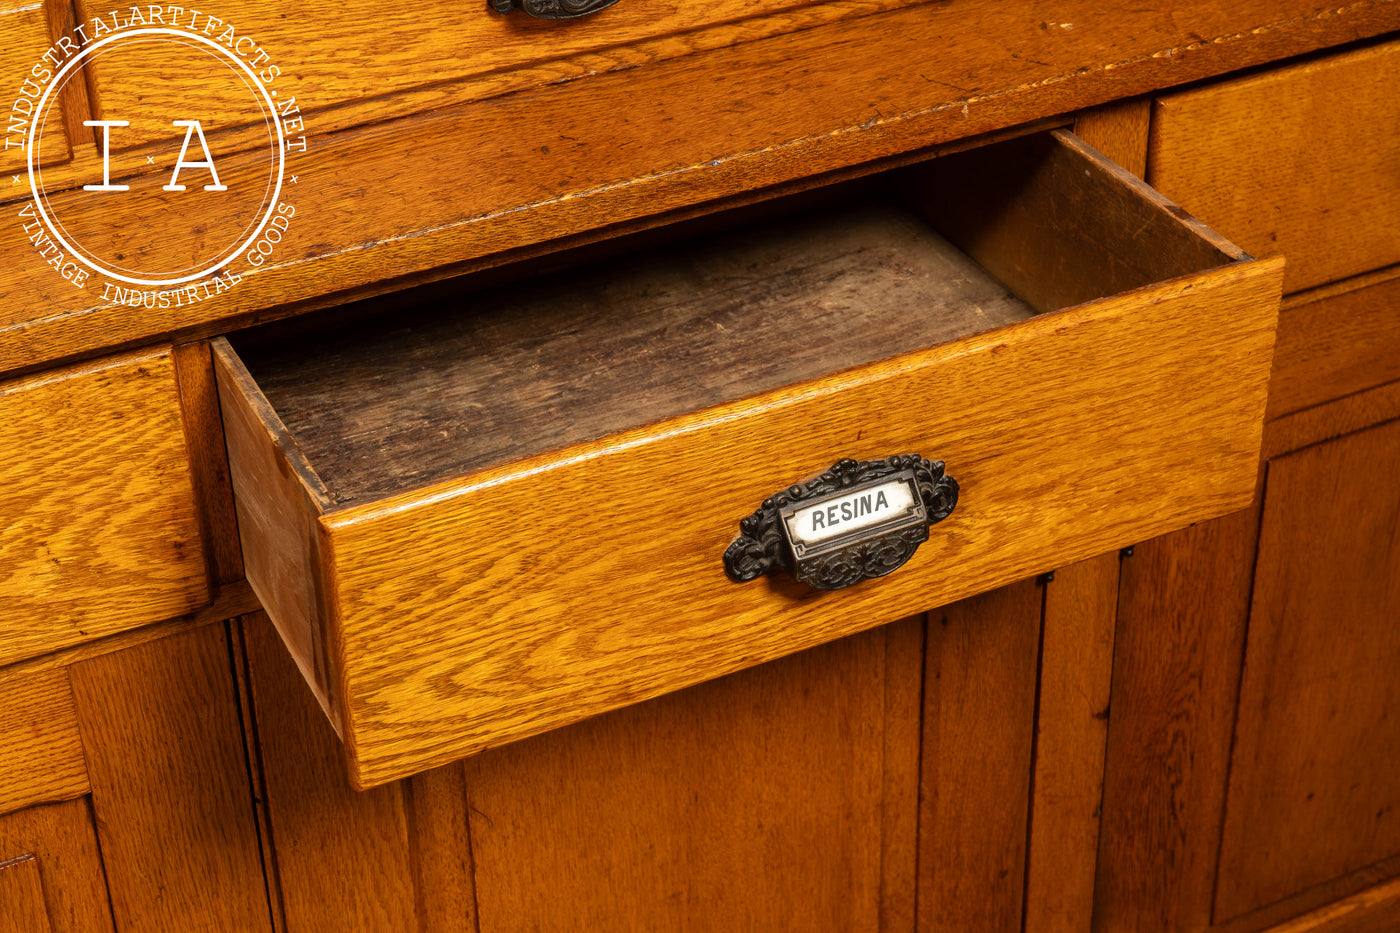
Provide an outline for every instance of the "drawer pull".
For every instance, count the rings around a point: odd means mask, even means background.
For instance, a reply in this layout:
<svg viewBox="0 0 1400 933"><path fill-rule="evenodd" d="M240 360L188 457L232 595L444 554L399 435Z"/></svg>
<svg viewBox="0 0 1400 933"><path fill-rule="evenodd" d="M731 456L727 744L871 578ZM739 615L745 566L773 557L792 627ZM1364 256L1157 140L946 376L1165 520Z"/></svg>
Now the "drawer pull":
<svg viewBox="0 0 1400 933"><path fill-rule="evenodd" d="M518 8L523 8L526 13L535 18L554 20L577 18L595 13L614 4L618 0L519 0L491 0L491 6L498 13L507 14Z"/></svg>
<svg viewBox="0 0 1400 933"><path fill-rule="evenodd" d="M823 590L834 590L888 574L904 564L928 537L928 527L948 517L958 503L958 482L945 474L943 463L912 454L871 461L841 460L814 479L791 486L767 498L756 512L740 521L740 534L726 550L723 559L727 575L736 582L749 582L777 567L786 568L797 580Z"/></svg>

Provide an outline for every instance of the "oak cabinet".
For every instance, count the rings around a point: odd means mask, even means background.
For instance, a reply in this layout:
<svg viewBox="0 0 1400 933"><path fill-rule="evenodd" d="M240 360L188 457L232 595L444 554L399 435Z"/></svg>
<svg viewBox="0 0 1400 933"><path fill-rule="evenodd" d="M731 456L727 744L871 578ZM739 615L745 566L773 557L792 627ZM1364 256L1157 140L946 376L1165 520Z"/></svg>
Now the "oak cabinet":
<svg viewBox="0 0 1400 933"><path fill-rule="evenodd" d="M1399 333L1394 4L1210 3L1108 10L1100 4L850 2L676 5L661 11L630 0L570 29L428 1L411 16L350 0L313 32L289 17L261 33L270 48L296 35L314 52L286 75L311 143L280 261L202 303L137 311L55 280L13 223L0 226L0 247L18 259L0 281L0 699L0 928L31 930L777 930L1387 933L1400 925L1400 732L1396 727ZM908 335L849 360L806 341L816 369L534 447L484 463L491 483L539 492L540 475L584 477L564 490L585 501L596 464L651 445L699 464L675 480L706 518L692 539L663 524L645 532L674 563L629 587L592 543L567 557L589 587L556 586L534 603L511 574L543 568L565 541L529 541L517 563L479 559L486 586L447 573L388 517L408 500L450 539L498 504L481 495L447 518L411 487L344 508L366 522L343 539L299 466L328 411L273 406L274 384L230 383L258 370L252 326L277 321L293 335L281 385L296 390L298 349L372 299L403 322L407 295L451 296L462 275L503 290L571 255L589 263L688 223L705 234L791 198L871 188L943 172L916 209L1011 292L1025 312L931 339ZM744 515L768 494L841 456L907 452L925 442L963 484L970 535L954 521L899 572L823 600L778 577L733 590L717 559ZM71 207L102 162L83 118L169 100L167 86L134 93L130 59L110 57L62 95L59 132L41 155ZM465 705L463 650L493 633L418 612L460 593L494 606L507 645L595 661L561 687L516 653L498 665L530 689ZM0 67L20 66L96 7L84 0L0 12ZM113 155L117 173L138 172L171 141L153 132ZM112 202L84 220L115 249L135 217ZM703 437L727 424L745 455L713 471ZM264 477L250 482L240 438L262 442ZM254 24L268 6L236 1L223 14ZM743 377L792 360L760 351ZM670 571L703 565L714 591ZM272 527L287 532L280 546L250 546ZM465 467L436 477L476 491ZM1278 289L1286 291L1267 375ZM200 225L169 198L168 217Z"/></svg>

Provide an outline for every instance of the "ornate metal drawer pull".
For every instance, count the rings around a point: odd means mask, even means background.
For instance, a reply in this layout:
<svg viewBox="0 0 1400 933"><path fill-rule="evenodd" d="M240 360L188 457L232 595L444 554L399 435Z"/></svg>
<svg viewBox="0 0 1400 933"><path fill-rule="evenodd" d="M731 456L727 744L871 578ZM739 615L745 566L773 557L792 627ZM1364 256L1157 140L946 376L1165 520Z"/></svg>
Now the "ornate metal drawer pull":
<svg viewBox="0 0 1400 933"><path fill-rule="evenodd" d="M949 516L958 502L959 484L944 472L944 464L912 454L871 461L841 460L811 481L796 484L769 497L756 512L740 521L740 535L726 550L723 559L727 575L736 582L751 581L780 565L797 579L819 589L834 590L889 573L903 565L929 536L927 528Z"/></svg>
<svg viewBox="0 0 1400 933"><path fill-rule="evenodd" d="M614 4L618 0L522 0L519 4L514 0L491 0L491 6L498 13L507 14L519 7L532 17L551 20L576 18L595 13Z"/></svg>

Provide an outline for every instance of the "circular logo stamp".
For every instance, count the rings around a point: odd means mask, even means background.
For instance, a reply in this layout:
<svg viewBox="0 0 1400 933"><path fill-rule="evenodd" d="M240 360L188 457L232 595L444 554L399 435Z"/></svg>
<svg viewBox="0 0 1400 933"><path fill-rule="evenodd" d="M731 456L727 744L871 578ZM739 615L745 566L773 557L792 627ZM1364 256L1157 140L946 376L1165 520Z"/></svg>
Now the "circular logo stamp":
<svg viewBox="0 0 1400 933"><path fill-rule="evenodd" d="M24 78L8 114L4 148L24 150L29 197L18 214L26 237L40 259L76 288L93 289L105 300L132 307L167 308L204 301L241 283L244 272L270 264L297 211L288 193L298 182L294 161L307 150L304 118L296 98L278 86L283 72L254 36L206 12L173 6L150 5L113 11L78 24L54 42ZM94 90L92 107L74 117L89 88ZM65 140L76 132L71 158Z"/></svg>

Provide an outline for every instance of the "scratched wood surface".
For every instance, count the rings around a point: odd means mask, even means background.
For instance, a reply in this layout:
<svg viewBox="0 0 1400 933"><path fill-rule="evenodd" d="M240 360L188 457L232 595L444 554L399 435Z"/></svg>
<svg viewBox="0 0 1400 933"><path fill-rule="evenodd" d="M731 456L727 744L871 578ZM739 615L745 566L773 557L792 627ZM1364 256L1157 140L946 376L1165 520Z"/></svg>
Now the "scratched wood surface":
<svg viewBox="0 0 1400 933"><path fill-rule="evenodd" d="M857 204L598 266L541 283L523 283L340 332L239 352L250 373L332 496L333 503L365 502L479 469L741 398L1026 319L1034 312L920 219L894 202Z"/></svg>
<svg viewBox="0 0 1400 933"><path fill-rule="evenodd" d="M1107 10L1088 0L1042 7L985 1L972 5L922 4L627 69L316 137L284 195L300 212L271 267L247 275L239 287L204 302L133 312L62 280L29 249L21 224L0 228L0 249L22 260L0 286L0 371L173 330L194 329L256 311L356 289L380 288L386 279L446 274L450 264L480 261L545 242L903 153L1398 27L1400 8L1388 1L1321 11L1303 0L1220 5L1202 0L1171 10ZM75 206L90 217L99 240L142 229L106 199L100 211ZM165 223L181 217L192 232L200 218L166 199Z"/></svg>
<svg viewBox="0 0 1400 933"><path fill-rule="evenodd" d="M170 351L159 349L111 357L101 361L0 384L0 501L4 502L0 544L0 661L15 661L191 611L209 600L201 537L182 428L180 403Z"/></svg>
<svg viewBox="0 0 1400 933"><path fill-rule="evenodd" d="M1279 251L1290 260L1285 289L1290 293L1400 261L1400 135L1386 130L1400 121L1400 102L1390 90L1400 79L1400 43L1391 42L1158 98L1154 116L1149 181L1257 256ZM1267 114L1268 132L1260 132L1255 115Z"/></svg>

